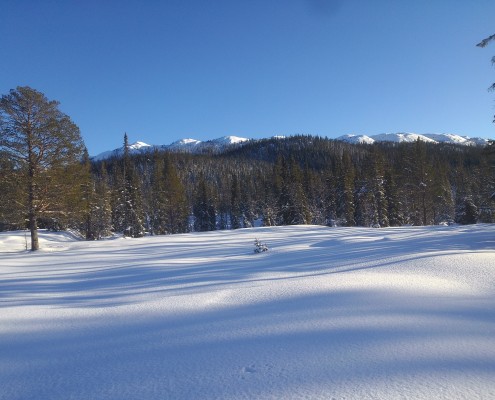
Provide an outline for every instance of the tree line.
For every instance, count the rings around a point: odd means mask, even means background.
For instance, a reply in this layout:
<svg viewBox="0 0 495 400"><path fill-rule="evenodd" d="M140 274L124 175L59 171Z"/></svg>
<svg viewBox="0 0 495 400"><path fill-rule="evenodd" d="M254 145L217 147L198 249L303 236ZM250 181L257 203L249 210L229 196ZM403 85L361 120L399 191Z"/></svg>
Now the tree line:
<svg viewBox="0 0 495 400"><path fill-rule="evenodd" d="M25 87L14 90L0 100L0 230L29 228L33 234L32 249L37 249L36 228L76 230L88 240L100 239L116 232L132 237L225 229L296 224L378 227L454 223L495 222L495 206L490 197L495 190L493 145L486 147L447 144L401 143L350 144L321 137L301 135L284 138L256 140L219 151L196 154L154 150L138 154L130 154L127 134L123 139L123 155L96 162L90 159L76 126L58 108L58 103L50 101L37 91Z"/></svg>
<svg viewBox="0 0 495 400"><path fill-rule="evenodd" d="M289 138L258 140L215 154L195 154L162 152L126 156L96 163L93 167L99 179L104 175L114 177L106 180L110 192L122 193L119 175L128 161L138 177L132 187L140 201L134 202L140 222L132 228L134 232L160 234L242 228L260 225L266 226L300 224L377 227L460 223L493 222L495 217L495 206L490 198L494 190L493 161L488 151L481 147L468 147L446 144L430 144L423 142L392 144L355 145L313 136L294 136ZM116 198L111 209L123 207Z"/></svg>

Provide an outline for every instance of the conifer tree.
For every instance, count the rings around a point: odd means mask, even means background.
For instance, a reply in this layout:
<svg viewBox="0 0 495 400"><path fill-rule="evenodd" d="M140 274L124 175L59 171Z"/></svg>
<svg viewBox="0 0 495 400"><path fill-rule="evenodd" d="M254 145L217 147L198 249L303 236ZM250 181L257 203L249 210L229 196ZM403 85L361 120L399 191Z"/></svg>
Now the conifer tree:
<svg viewBox="0 0 495 400"><path fill-rule="evenodd" d="M116 201L114 226L120 231L123 232L124 236L136 237L140 237L144 235L144 227L142 221L142 208L139 181L129 154L129 147L127 134L124 135L123 157L121 161L121 168L118 186L118 192Z"/></svg>
<svg viewBox="0 0 495 400"><path fill-rule="evenodd" d="M0 230L15 229L21 229L25 228L25 211L23 191L20 171L15 166L15 164L6 153L0 152Z"/></svg>
<svg viewBox="0 0 495 400"><path fill-rule="evenodd" d="M472 196L465 196L458 210L456 219L458 223L465 225L470 224L475 224L477 221L479 215L477 206L474 203Z"/></svg>
<svg viewBox="0 0 495 400"><path fill-rule="evenodd" d="M166 215L167 201L165 192L164 165L163 159L158 151L156 149L153 154L153 168L150 185L150 197L148 215L150 222L150 233L153 235L157 234L158 235L167 233L166 220Z"/></svg>
<svg viewBox="0 0 495 400"><path fill-rule="evenodd" d="M326 190L325 191L324 207L325 219L325 224L329 226L335 226L337 223L337 179L336 174L331 167L324 174L325 186Z"/></svg>
<svg viewBox="0 0 495 400"><path fill-rule="evenodd" d="M180 179L177 171L168 153L164 153L164 180L166 184L165 197L165 210L166 232L170 234L182 233L187 232L190 212L187 200L185 188Z"/></svg>
<svg viewBox="0 0 495 400"><path fill-rule="evenodd" d="M19 202L27 216L29 228L31 233L31 250L39 250L38 229L38 222L42 216L52 217L70 212L66 207L66 193L74 185L79 185L69 174L81 166L81 158L83 154L84 146L78 127L74 124L68 116L60 111L58 102L48 100L45 95L27 86L14 88L7 95L3 95L0 100L0 150L15 164L15 170L19 172L18 176L23 198Z"/></svg>
<svg viewBox="0 0 495 400"><path fill-rule="evenodd" d="M231 204L231 229L238 229L242 227L241 221L242 217L241 206L240 201L241 203L240 185L236 174L233 174L232 178L231 189L231 196L230 200Z"/></svg>
<svg viewBox="0 0 495 400"><path fill-rule="evenodd" d="M90 228L91 235L89 236L93 239L99 240L110 235L112 231L112 224L111 193L108 183L108 177L104 161L100 166L98 173L93 180L93 192L92 190L93 197L91 202L90 219L91 223Z"/></svg>
<svg viewBox="0 0 495 400"><path fill-rule="evenodd" d="M306 195L305 195L302 182L302 172L299 166L291 156L290 162L286 162L284 158L280 157L278 162L279 164L277 170L280 175L279 180L280 184L278 201L279 205L279 219L283 225L293 225L309 223L310 218Z"/></svg>
<svg viewBox="0 0 495 400"><path fill-rule="evenodd" d="M343 219L345 226L355 226L355 208L354 193L356 172L349 152L344 150L342 157L339 174L337 205L338 203L339 216Z"/></svg>
<svg viewBox="0 0 495 400"><path fill-rule="evenodd" d="M427 153L427 144L417 138L412 149L407 145L402 147L408 152L404 159L405 168L404 172L405 190L404 195L409 213L410 222L416 225L427 225L433 223L433 215L432 211L433 199L433 175L432 168Z"/></svg>
<svg viewBox="0 0 495 400"><path fill-rule="evenodd" d="M403 205L400 199L398 187L397 186L394 172L387 170L384 175L384 185L385 195L387 207L387 215L390 226L401 226L404 224Z"/></svg>
<svg viewBox="0 0 495 400"><path fill-rule="evenodd" d="M435 164L433 176L431 180L432 188L432 199L431 210L433 219L433 223L437 224L441 222L454 221L454 200L451 185L448 179L447 173L445 165L437 161Z"/></svg>
<svg viewBox="0 0 495 400"><path fill-rule="evenodd" d="M87 240L93 240L95 239L92 227L93 223L92 206L93 202L96 201L96 197L95 188L91 171L91 163L87 149L85 149L83 156L81 174L81 184L80 188L81 194L81 204L79 222L79 229L84 235Z"/></svg>
<svg viewBox="0 0 495 400"><path fill-rule="evenodd" d="M216 211L214 201L215 203L214 197L211 190L208 186L204 176L201 175L198 182L195 195L193 211L195 219L194 227L196 231L212 231L216 229Z"/></svg>

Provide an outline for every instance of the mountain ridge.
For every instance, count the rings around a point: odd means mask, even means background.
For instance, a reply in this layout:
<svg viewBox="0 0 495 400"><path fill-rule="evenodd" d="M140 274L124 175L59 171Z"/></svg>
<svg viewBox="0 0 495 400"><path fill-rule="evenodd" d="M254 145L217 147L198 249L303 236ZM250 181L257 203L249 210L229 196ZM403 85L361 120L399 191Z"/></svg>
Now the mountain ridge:
<svg viewBox="0 0 495 400"><path fill-rule="evenodd" d="M447 133L432 133L420 134L414 133L400 132L398 133L384 133L370 136L362 134L347 134L328 140L334 140L346 142L352 144L372 144L376 142L385 142L406 143L414 142L418 139L429 143L445 143L469 146L483 146L487 144L489 140L484 138L463 136ZM177 152L199 153L207 151L220 151L231 146L241 145L249 141L264 140L262 139L251 139L230 135L206 141L202 141L191 138L186 138L175 141L167 145L151 145L141 141L137 141L129 146L130 152L134 154L156 150L167 150ZM123 155L123 147L112 150L106 151L90 158L94 161L100 161L112 157L117 157ZM281 139L286 138L283 136L274 136L271 138Z"/></svg>

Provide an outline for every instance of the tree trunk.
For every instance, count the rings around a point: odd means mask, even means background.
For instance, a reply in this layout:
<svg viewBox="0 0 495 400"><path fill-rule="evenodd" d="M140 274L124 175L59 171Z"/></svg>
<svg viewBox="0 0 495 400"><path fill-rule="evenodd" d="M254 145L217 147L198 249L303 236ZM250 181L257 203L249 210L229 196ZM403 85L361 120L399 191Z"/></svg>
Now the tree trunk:
<svg viewBox="0 0 495 400"><path fill-rule="evenodd" d="M35 215L34 211L30 211L29 216L29 226L31 234L31 251L34 251L39 250L38 230L37 225L36 215Z"/></svg>
<svg viewBox="0 0 495 400"><path fill-rule="evenodd" d="M31 234L31 250L34 251L39 250L38 230L37 225L37 218L35 204L35 186L33 181L33 177L34 173L30 167L30 175L29 198L29 227Z"/></svg>
<svg viewBox="0 0 495 400"><path fill-rule="evenodd" d="M36 200L35 165L34 156L32 146L30 130L28 132L28 158L29 168L28 179L29 189L28 193L29 211L29 227L31 234L31 251L39 250L38 230L37 223Z"/></svg>

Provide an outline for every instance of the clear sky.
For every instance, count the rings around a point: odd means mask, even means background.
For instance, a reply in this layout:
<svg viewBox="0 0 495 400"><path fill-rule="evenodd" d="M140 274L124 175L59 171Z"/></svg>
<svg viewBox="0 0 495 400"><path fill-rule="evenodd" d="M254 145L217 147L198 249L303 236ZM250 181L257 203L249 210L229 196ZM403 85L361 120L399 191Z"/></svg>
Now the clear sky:
<svg viewBox="0 0 495 400"><path fill-rule="evenodd" d="M0 94L6 94L12 87L28 85L61 102L60 108L78 125L91 155L121 146L126 131L130 142L140 140L150 144L168 144L183 137L206 140L228 135L257 138L275 135L312 134L333 138L348 133L369 135L394 132L447 133L494 138L495 94L486 90L495 80L495 70L490 61L495 52L495 43L482 50L474 45L495 32L495 0L53 0L0 0Z"/></svg>

